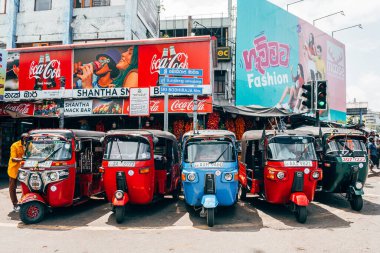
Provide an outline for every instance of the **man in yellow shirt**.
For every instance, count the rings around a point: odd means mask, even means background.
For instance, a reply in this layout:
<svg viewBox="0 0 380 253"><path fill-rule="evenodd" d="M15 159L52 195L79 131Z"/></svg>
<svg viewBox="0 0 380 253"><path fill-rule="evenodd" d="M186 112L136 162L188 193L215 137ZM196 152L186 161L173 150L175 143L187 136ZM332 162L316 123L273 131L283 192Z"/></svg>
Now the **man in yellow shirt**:
<svg viewBox="0 0 380 253"><path fill-rule="evenodd" d="M27 134L22 134L20 140L12 144L10 149L11 149L9 162L8 166L9 184L9 192L11 200L14 206L14 211L18 211L19 210L18 203L17 194L16 196L17 181L18 171L21 165L22 158L24 154L25 150L24 144L24 138L27 137Z"/></svg>

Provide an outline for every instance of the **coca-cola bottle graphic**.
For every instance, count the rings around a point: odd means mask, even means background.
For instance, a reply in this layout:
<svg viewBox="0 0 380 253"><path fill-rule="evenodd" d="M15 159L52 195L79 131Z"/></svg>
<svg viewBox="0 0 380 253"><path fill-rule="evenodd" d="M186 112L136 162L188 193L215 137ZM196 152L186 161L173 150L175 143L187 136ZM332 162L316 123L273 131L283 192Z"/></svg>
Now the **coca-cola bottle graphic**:
<svg viewBox="0 0 380 253"><path fill-rule="evenodd" d="M170 54L170 62L171 68L179 68L180 64L180 62L178 58L175 50L175 46L173 45L169 47L170 49L169 48ZM174 57L174 61L173 59Z"/></svg>
<svg viewBox="0 0 380 253"><path fill-rule="evenodd" d="M51 64L50 63L50 56L47 52L45 55L45 68L49 68L44 70L44 73L47 73L47 78L46 83L47 89L54 88L56 87L56 84L54 70Z"/></svg>
<svg viewBox="0 0 380 253"><path fill-rule="evenodd" d="M91 64L93 66L93 70L94 74L96 72L103 67L102 63L98 61L94 61L86 64L85 65ZM73 76L75 79L78 75L82 75L83 73L84 72L80 69L78 69L76 73L75 72Z"/></svg>
<svg viewBox="0 0 380 253"><path fill-rule="evenodd" d="M43 77L42 72L41 70L37 77L35 77L34 91L35 90L42 90L43 81ZM45 68L43 67L44 63L44 55L42 54L39 59L38 67L37 69L39 70Z"/></svg>

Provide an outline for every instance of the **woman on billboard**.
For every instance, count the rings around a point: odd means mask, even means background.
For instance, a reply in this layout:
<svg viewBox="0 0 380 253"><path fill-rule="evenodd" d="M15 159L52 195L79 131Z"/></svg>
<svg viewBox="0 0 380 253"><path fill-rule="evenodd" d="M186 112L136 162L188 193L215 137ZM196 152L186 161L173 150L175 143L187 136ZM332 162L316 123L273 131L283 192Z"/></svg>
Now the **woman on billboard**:
<svg viewBox="0 0 380 253"><path fill-rule="evenodd" d="M138 87L138 47L136 46L130 46L127 50L121 54L121 58L117 64L116 65L120 72L120 74L113 82L111 86L118 88L123 87Z"/></svg>
<svg viewBox="0 0 380 253"><path fill-rule="evenodd" d="M275 108L291 109L293 103L294 104L293 111L293 112L298 113L302 104L301 103L302 98L301 100L302 89L301 89L305 82L304 76L304 72L302 64L299 63L297 66L297 74L295 77L293 74L293 66L291 66L291 71L292 79L295 83L294 85L290 87L288 85L285 89L279 101L276 105ZM282 104L284 100L289 93L289 99L287 103Z"/></svg>

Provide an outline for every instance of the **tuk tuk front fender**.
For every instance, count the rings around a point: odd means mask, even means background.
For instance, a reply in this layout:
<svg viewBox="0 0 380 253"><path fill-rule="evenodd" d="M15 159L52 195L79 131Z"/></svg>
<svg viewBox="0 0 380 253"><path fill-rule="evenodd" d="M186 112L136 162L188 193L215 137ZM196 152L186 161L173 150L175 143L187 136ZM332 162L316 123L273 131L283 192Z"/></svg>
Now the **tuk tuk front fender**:
<svg viewBox="0 0 380 253"><path fill-rule="evenodd" d="M359 190L355 188L355 187L351 185L350 187L349 185L349 191L350 195L354 195L358 196L360 195L364 195L364 193L363 188Z"/></svg>
<svg viewBox="0 0 380 253"><path fill-rule="evenodd" d="M213 208L217 207L218 203L217 199L215 195L204 195L202 198L202 199L201 203L204 208Z"/></svg>
<svg viewBox="0 0 380 253"><path fill-rule="evenodd" d="M113 195L112 205L115 206L124 206L129 202L129 198L127 193L124 193L123 198L119 200L120 199L118 199L114 196Z"/></svg>
<svg viewBox="0 0 380 253"><path fill-rule="evenodd" d="M22 204L20 205L33 201L37 201L43 203L45 205L46 205L46 201L42 198L42 196L36 193L28 193L23 196L22 197L19 202L19 204Z"/></svg>
<svg viewBox="0 0 380 253"><path fill-rule="evenodd" d="M290 200L295 204L299 206L307 206L309 203L309 201L307 197L304 193L300 192L295 192L297 193L292 193L290 197Z"/></svg>

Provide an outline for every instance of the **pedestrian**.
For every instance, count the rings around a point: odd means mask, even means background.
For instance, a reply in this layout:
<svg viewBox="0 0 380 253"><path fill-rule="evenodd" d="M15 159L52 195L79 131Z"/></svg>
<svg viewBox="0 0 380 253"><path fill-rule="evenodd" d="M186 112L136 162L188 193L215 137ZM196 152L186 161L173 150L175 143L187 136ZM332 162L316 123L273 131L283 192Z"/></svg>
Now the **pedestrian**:
<svg viewBox="0 0 380 253"><path fill-rule="evenodd" d="M373 166L370 166L370 168L372 171L374 167L378 168L378 162L377 149L375 144L374 143L374 138L372 137L369 138L368 149L369 158L372 162Z"/></svg>
<svg viewBox="0 0 380 253"><path fill-rule="evenodd" d="M18 201L16 193L18 171L21 165L22 158L24 154L25 150L25 139L27 136L26 132L20 136L21 137L19 141L13 143L10 148L10 157L8 166L9 186L9 192L12 203L14 207L14 211L17 212L19 211Z"/></svg>

